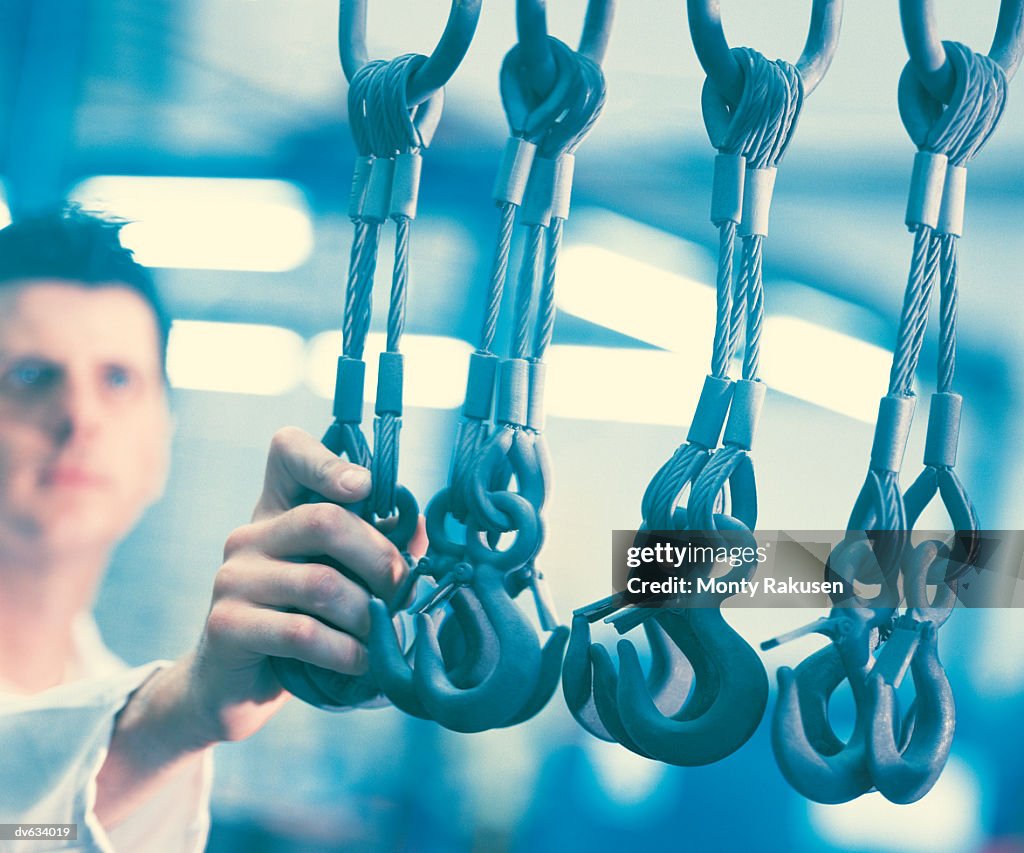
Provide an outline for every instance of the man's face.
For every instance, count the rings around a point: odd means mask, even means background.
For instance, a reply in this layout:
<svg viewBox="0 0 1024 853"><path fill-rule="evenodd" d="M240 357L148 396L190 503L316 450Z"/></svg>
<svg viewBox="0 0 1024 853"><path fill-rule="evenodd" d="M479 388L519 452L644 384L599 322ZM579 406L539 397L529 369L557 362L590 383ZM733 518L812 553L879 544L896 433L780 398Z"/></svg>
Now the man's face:
<svg viewBox="0 0 1024 853"><path fill-rule="evenodd" d="M93 289L63 280L34 280L0 286L0 551L42 548L48 554L109 548L130 529L143 509L159 495L166 477L170 422L160 360L157 325L151 309L139 295L115 283Z"/></svg>

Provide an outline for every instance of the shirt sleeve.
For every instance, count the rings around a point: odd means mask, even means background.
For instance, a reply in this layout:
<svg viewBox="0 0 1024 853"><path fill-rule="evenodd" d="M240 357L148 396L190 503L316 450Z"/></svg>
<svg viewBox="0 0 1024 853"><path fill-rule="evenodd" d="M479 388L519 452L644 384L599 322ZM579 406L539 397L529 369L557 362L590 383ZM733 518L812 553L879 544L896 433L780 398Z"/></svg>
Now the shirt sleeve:
<svg viewBox="0 0 1024 853"><path fill-rule="evenodd" d="M28 697L0 697L0 742L3 746L3 758L0 762L0 823L77 824L77 840L53 843L33 841L33 851L54 850L115 851L200 851L204 846L209 824L208 799L212 773L209 753L175 776L110 831L105 830L95 815L96 778L106 758L116 717L134 691L167 662L156 662L105 677L78 681Z"/></svg>

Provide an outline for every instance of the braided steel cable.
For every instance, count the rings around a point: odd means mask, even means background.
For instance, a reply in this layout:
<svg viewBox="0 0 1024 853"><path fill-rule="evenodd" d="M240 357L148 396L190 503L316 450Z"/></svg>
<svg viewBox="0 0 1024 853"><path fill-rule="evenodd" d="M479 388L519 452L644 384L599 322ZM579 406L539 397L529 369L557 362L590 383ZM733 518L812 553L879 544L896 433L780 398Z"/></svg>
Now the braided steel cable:
<svg viewBox="0 0 1024 853"><path fill-rule="evenodd" d="M1005 106L1007 91L1006 75L998 64L986 56L971 52L968 60L974 74L982 79L983 88L972 133L965 135L964 141L949 153L950 166L965 167L983 147L997 127ZM951 392L955 370L959 233L940 233L936 236L940 244L940 338L937 387L940 393Z"/></svg>
<svg viewBox="0 0 1024 853"><path fill-rule="evenodd" d="M957 236L949 234L944 234L939 237L940 249L940 310L939 315L940 333L937 388L940 393L948 393L952 391L956 363L958 278Z"/></svg>
<svg viewBox="0 0 1024 853"><path fill-rule="evenodd" d="M527 237L519 272L515 297L512 344L510 350L513 358L524 359L529 354L532 313L536 280L541 261L545 227L539 224L527 225Z"/></svg>
<svg viewBox="0 0 1024 853"><path fill-rule="evenodd" d="M485 359L494 357L493 349L508 272L516 213L520 206L512 200L497 201L500 212L499 226L484 305L478 345L474 355ZM488 404L485 413L471 413L465 409L459 423L453 449L449 481L452 513L455 518L464 521L469 511L465 496L475 460L487 438L489 430L488 417L491 409Z"/></svg>
<svg viewBox="0 0 1024 853"><path fill-rule="evenodd" d="M742 150L749 176L776 169L792 140L803 103L803 84L797 68L781 60L772 62L756 51L744 47L735 51L745 75L760 93L757 125ZM766 223L742 222L739 273L734 291L728 351L729 360L738 347L742 329L744 341L744 355L741 377L746 382L759 382L760 351L764 319L763 244L767 232ZM691 486L688 522L692 529L715 529L714 516L724 503L728 482L741 467L750 465L749 450L757 413L743 411L739 417L750 417L749 426L733 435L727 427L723 448L714 452ZM751 472L747 482L752 494L742 496L747 506L745 523L756 523L756 495L753 491L755 482ZM745 404L760 406L755 398L744 397Z"/></svg>
<svg viewBox="0 0 1024 853"><path fill-rule="evenodd" d="M716 282L716 317L711 365L711 375L721 378L726 377L733 350L732 335L742 315L733 321L733 261L737 228L737 223L731 219L725 219L719 225L719 245Z"/></svg>
<svg viewBox="0 0 1024 853"><path fill-rule="evenodd" d="M936 391L932 396L923 469L902 497L911 528L926 507L938 493L956 532L956 560L962 567L956 574L965 572L974 560L978 543L973 534L981 527L977 512L966 488L955 472L961 413L962 397L953 391L956 362L956 331L959 282L958 259L967 165L979 153L998 125L1005 105L1007 88L1006 74L996 62L961 45L952 42L946 46L956 63L960 87L973 102L961 109L970 119L948 150L949 168L943 203L946 208L933 238L939 255L939 337ZM947 577L949 583L957 579Z"/></svg>
<svg viewBox="0 0 1024 853"><path fill-rule="evenodd" d="M914 233L914 244L886 397L882 407L904 407L904 414L891 424L879 425L869 473L848 524L851 529L879 529L906 530L921 511L921 495L933 494L939 480L927 470L907 493L915 505L909 511L898 484L900 463L913 410L913 384L923 345L936 280L939 292L939 349L937 361L937 385L939 394L950 394L955 370L959 221L962 214L964 178L960 176L959 200L943 199L944 209L925 216L908 210L908 223ZM921 155L945 157L943 196L950 195L956 170L962 171L989 139L1002 115L1006 90L1006 76L998 64L958 43L945 44L959 76L952 100L915 139ZM929 431L959 430L959 397L952 410L953 401L941 402L944 422L929 423ZM954 491L966 498L960 518L975 518L974 510L958 480ZM947 203L960 210L953 212L954 222L935 223L946 214ZM941 468L951 468L955 452L955 434L950 456ZM933 462L944 455L929 451ZM926 480L934 486L929 493ZM882 495L881 504L872 500Z"/></svg>
<svg viewBox="0 0 1024 853"><path fill-rule="evenodd" d="M742 372L742 378L748 380L757 380L759 373L760 348L764 317L763 260L763 238L758 234L744 240L744 247L741 266L741 279L747 284L743 289L746 305L746 342Z"/></svg>
<svg viewBox="0 0 1024 853"><path fill-rule="evenodd" d="M496 332L505 283L507 278L516 213L519 206L512 202L504 202L500 205L500 222L482 322L478 350L483 353L491 352Z"/></svg>
<svg viewBox="0 0 1024 853"><path fill-rule="evenodd" d="M720 131L711 124L707 129L720 155L744 159L743 165L762 167L778 162L792 133L802 100L802 90L792 91L792 78L783 63L777 67L755 51L741 47L733 52L744 66L744 84L739 101L730 111L727 125ZM738 196L735 209L717 211L713 201L712 222L719 230L719 247L716 278L716 316L710 377L727 381L731 361L739 348L745 326L753 331L747 351L745 378L756 369L763 318L763 298L760 285L760 238L743 238L739 275L734 275L736 241L741 215ZM669 529L675 526L673 517L687 487L693 486L702 469L715 454L717 436L705 438L704 445L688 438L652 478L642 501L642 511L646 526L651 529ZM778 85L779 69L786 78L787 88L784 94ZM716 492L710 503L718 508L721 500Z"/></svg>
<svg viewBox="0 0 1024 853"><path fill-rule="evenodd" d="M921 151L945 156L951 166L962 167L980 151L994 130L1005 102L1005 75L997 63L957 43L949 43L948 48L957 59L963 77L956 97L929 130L919 147ZM926 224L917 224L914 249L890 378L889 393L909 396L924 337L933 285L939 272L941 248L939 234ZM947 250L947 256L956 249L951 245Z"/></svg>
<svg viewBox="0 0 1024 853"><path fill-rule="evenodd" d="M606 87L604 75L599 65L581 54L577 54L576 61L585 83L583 90L584 102L578 106L579 115L575 117L575 127L570 127L567 134L563 128L557 139L549 138L543 141L540 148L541 155L560 163L562 157L574 156L579 147L589 135L603 111L606 101ZM552 338L556 314L555 289L557 277L557 268L563 237L566 211L553 211L550 224L547 229L543 263L543 272L537 307L533 350L531 356L535 362L542 361Z"/></svg>
<svg viewBox="0 0 1024 853"><path fill-rule="evenodd" d="M473 418L463 417L453 456L450 496L454 516L463 518L473 504L492 537L500 530L501 515L482 511L478 489L471 500L472 484L483 478L487 483L487 493L507 488L513 472L507 461L491 472L480 467L491 445L500 445L507 454L517 445L519 454L526 453L538 468L534 475L544 482L546 450L539 445L539 423L527 423L526 409L539 416L542 389L533 383L532 367L522 372L526 362L540 363L553 333L555 314L554 284L562 230L559 214L552 215L550 194L556 190L559 157L574 150L591 130L604 104L604 78L599 66L552 38L549 43L559 58L560 79L546 98L539 99L534 94L522 101L533 106L518 115L516 106L525 94L516 87L523 83L513 72L518 54L514 47L503 64L503 96L512 134L511 145L517 156L523 153L522 141L529 143L528 185L523 172L517 184L515 168L501 174L496 192L502 215L484 320L482 342L474 356L492 356L493 336L508 268L515 214L521 210L520 220L526 230L515 288L508 357L520 365L508 365L510 381L525 382L525 387L510 392L507 403L514 409L494 412L495 427L492 431L482 410ZM546 173L538 177L536 164L541 160ZM543 502L543 486L533 497ZM528 394L528 401L517 395Z"/></svg>
<svg viewBox="0 0 1024 853"><path fill-rule="evenodd" d="M955 86L948 107L932 104L934 119L926 134L915 134L915 126L904 113L904 122L919 148L908 208L908 225L918 230L893 364L889 395L883 399L866 489L878 487L872 480L884 480L884 508L873 519L869 511L861 515L898 531L899 559L914 564L916 550L908 537L925 507L938 492L953 524L952 561L946 561L945 591L955 597L957 578L974 563L979 523L975 508L954 470L960 421L961 396L952 393L956 348L957 278L957 244L961 232L967 163L980 151L1000 119L1005 100L1006 76L998 64L957 43L943 43L955 73ZM908 591L906 611L892 630L913 638L917 649L905 657L904 667L912 661L917 668L922 650L928 647L935 660L924 678L914 677L918 708L924 695L930 695L934 732L921 736L920 717L908 744L900 747L877 736L878 729L891 729L891 719L882 712L869 721L868 765L873 786L894 803L911 803L923 797L938 780L950 752L955 721L952 691L937 656L935 632L947 621L952 609L921 596L915 602ZM897 480L913 410L912 384L922 345L935 278L939 279L939 344L937 362L937 393L932 394L923 470L905 494L900 493ZM943 542L933 539L931 561L920 569L925 573L949 551ZM926 203L920 184L940 186L941 198ZM904 414L885 423L886 407L903 406ZM877 700L884 680L875 678L872 690ZM878 659L882 669L891 649L886 648ZM898 642L890 654L894 659L901 653ZM857 505L867 508L863 489ZM953 563L962 565L960 572L949 572ZM886 694L891 697L895 685L889 681ZM906 107L901 90L901 114ZM938 174L928 174L919 164Z"/></svg>
<svg viewBox="0 0 1024 853"><path fill-rule="evenodd" d="M744 49L742 55L747 64L747 74L764 76L766 96L762 103L762 113L764 120L757 143L745 154L748 169L775 169L782 159L792 139L803 103L803 84L799 73L795 66L781 60L770 63L755 51ZM742 377L749 380L757 380L764 315L763 280L763 234L754 233L743 237L739 289L744 298L745 309L746 342Z"/></svg>
<svg viewBox="0 0 1024 853"><path fill-rule="evenodd" d="M567 47L557 43L557 78L548 95L540 98L524 89L513 93L506 105L511 131L494 194L500 208L500 224L483 313L479 346L471 356L466 398L447 488L436 494L427 509L428 550L417 571L435 582L414 610L422 615L446 607L442 625L463 636L467 652L453 666L426 616L419 616L412 660L395 643L389 628L386 632L390 662L380 668L386 676L395 675L397 693L411 680L417 701L402 707L461 732L514 724L535 715L559 683L561 656L569 633L552 612L533 561L542 542L541 506L545 495L546 459L538 444L539 426L534 419L538 371L530 351L545 348L553 321L553 296L543 294L544 317L535 317L533 304L538 273L544 259L544 281L553 286L545 237L550 222L544 216L545 190L553 195L558 174L535 172L535 158L549 132L578 113L578 90L584 82ZM521 205L527 231L514 300L508 359L500 362L492 351L508 274L514 224ZM527 588L534 594L540 628L550 636L539 644L536 627L512 601ZM515 47L502 67L503 99L509 82L520 82ZM498 535L512 533L513 545L498 550ZM465 524L464 536L446 526L450 518ZM488 659L489 646L499 649L497 659ZM496 427L482 443L492 417ZM508 488L514 471L516 489ZM469 624L473 607L480 611Z"/></svg>
<svg viewBox="0 0 1024 853"><path fill-rule="evenodd" d="M910 270L890 374L889 394L908 396L912 395L912 385L926 329L933 285L938 269L938 248L933 229L927 226L921 226L915 231L913 251Z"/></svg>
<svg viewBox="0 0 1024 853"><path fill-rule="evenodd" d="M548 229L544 256L542 285L538 296L537 317L532 356L533 360L542 360L552 339L556 315L555 288L558 263L563 236L564 220L554 217Z"/></svg>
<svg viewBox="0 0 1024 853"><path fill-rule="evenodd" d="M407 98L409 76L427 60L413 53L392 59L375 78L374 92L378 99L371 112L371 135L375 134L382 154L394 162L394 183L387 216L395 222L394 258L389 300L385 350L380 357L381 371L378 377L378 392L373 431L374 441L371 469L373 486L370 500L374 514L381 519L396 513L402 413L402 375L404 371L400 347L405 324L410 274L410 247L411 223L415 216L420 152L429 141L423 139L415 120L420 110L430 110L430 102L418 107L409 105Z"/></svg>

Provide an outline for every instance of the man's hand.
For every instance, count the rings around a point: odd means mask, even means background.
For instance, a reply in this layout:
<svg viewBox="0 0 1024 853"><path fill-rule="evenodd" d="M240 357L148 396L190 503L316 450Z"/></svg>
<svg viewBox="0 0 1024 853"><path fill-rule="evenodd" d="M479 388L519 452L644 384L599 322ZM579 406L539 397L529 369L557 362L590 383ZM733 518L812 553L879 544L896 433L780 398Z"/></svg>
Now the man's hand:
<svg viewBox="0 0 1024 853"><path fill-rule="evenodd" d="M133 696L119 716L109 756L99 777L97 812L105 823L116 821L179 764L213 742L245 738L263 726L288 698L270 666L269 656L289 657L348 674L362 674L368 666L364 640L369 630L369 591L389 602L408 571L403 556L381 532L344 507L369 495L370 477L367 470L340 460L309 435L290 427L273 436L263 491L250 523L230 533L214 584L211 608L197 650L151 678ZM324 562L328 559L344 566L350 578ZM422 526L410 551L422 550Z"/></svg>
<svg viewBox="0 0 1024 853"><path fill-rule="evenodd" d="M212 607L192 669L197 706L209 723L211 740L233 740L248 736L270 717L285 697L266 656L294 658L347 674L362 674L368 666L364 642L369 630L369 593L357 582L324 563L326 557L342 565L377 596L389 602L408 570L404 558L384 535L351 512L337 505L361 500L369 494L369 472L339 460L306 433L288 428L277 433L271 446L264 489L251 524L233 531L225 547L225 561L215 580ZM305 503L311 491L334 503Z"/></svg>

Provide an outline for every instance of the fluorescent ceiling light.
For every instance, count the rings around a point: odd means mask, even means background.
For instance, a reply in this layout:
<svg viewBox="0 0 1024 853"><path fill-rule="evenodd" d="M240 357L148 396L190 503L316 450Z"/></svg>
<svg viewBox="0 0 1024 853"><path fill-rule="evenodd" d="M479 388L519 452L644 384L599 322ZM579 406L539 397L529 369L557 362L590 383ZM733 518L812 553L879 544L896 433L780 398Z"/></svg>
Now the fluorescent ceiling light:
<svg viewBox="0 0 1024 853"><path fill-rule="evenodd" d="M293 390L299 383L302 373L305 340L295 332L284 328L266 325L177 320L173 324L169 339L167 368L171 384L177 388L259 395L278 395Z"/></svg>
<svg viewBox="0 0 1024 853"><path fill-rule="evenodd" d="M715 292L713 286L594 245L581 245L565 249L559 268L558 302L560 309L588 321L666 349L680 357L675 380L667 387L638 372L643 387L634 392L639 406L662 406L658 398L671 388L699 390L702 378L692 385L681 379L683 375L703 377L709 368L715 312ZM890 351L802 318L769 315L765 322L761 363L761 376L771 388L869 424L874 422L879 398L886 392ZM633 420L662 423L662 412L647 418L633 411ZM614 349L614 361L626 360L628 350ZM655 361L637 356L663 376ZM641 391L654 398L645 403ZM739 375L739 364L735 364L732 375Z"/></svg>
<svg viewBox="0 0 1024 853"><path fill-rule="evenodd" d="M873 424L877 415L879 400L887 391L892 352L857 338L799 318L788 316L770 316L765 320L760 371L766 383L772 388L863 422Z"/></svg>
<svg viewBox="0 0 1024 853"><path fill-rule="evenodd" d="M7 203L5 190L2 181L0 181L0 228L5 227L11 223L10 211Z"/></svg>
<svg viewBox="0 0 1024 853"><path fill-rule="evenodd" d="M563 249L560 257L556 295L559 308L585 320L685 356L701 360L705 369L710 365L715 298L712 288L700 281L595 245L578 245Z"/></svg>
<svg viewBox="0 0 1024 853"><path fill-rule="evenodd" d="M122 231L122 241L144 265L163 267L275 272L294 269L307 260L313 248L313 227L305 197L295 185L278 180L119 176L95 176L75 186L70 198L89 210L103 212L129 221Z"/></svg>
<svg viewBox="0 0 1024 853"><path fill-rule="evenodd" d="M676 353L653 350L564 345L549 347L546 359L548 363L545 392L546 410L549 415L568 418L615 422L672 425L689 423L705 374L702 364Z"/></svg>
<svg viewBox="0 0 1024 853"><path fill-rule="evenodd" d="M407 334L402 337L401 350L404 355L404 401L406 405L427 408L451 409L460 407L464 399L468 357L474 348L464 341L444 336ZM342 348L342 332L338 330L318 334L310 341L306 363L306 382L313 392L326 399L333 399L337 360ZM385 348L386 336L382 333L369 333L364 354L366 366L365 399L374 401L378 369L377 353Z"/></svg>

